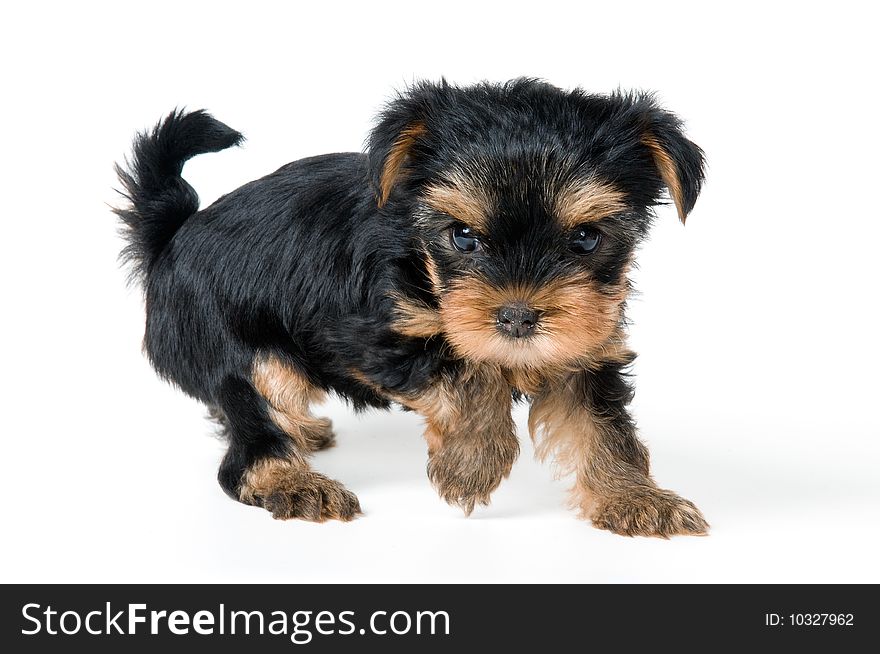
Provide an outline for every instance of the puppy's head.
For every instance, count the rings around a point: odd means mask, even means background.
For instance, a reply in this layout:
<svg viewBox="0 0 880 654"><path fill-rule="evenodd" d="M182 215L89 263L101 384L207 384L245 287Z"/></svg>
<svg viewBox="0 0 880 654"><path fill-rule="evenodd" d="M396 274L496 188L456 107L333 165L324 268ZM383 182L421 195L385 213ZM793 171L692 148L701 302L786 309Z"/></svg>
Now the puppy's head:
<svg viewBox="0 0 880 654"><path fill-rule="evenodd" d="M636 247L650 226L653 206L660 203L666 188L682 222L693 207L703 179L702 151L683 135L680 121L645 94L590 95L578 90L567 92L534 80L519 80L503 85L483 84L463 89L443 83L418 85L389 105L371 137L369 147L371 173L379 206L390 216L397 216L414 230L416 246L423 252L427 278L436 302L437 327L460 356L513 368L560 368L587 360L604 350L617 334L628 289L627 274Z"/></svg>

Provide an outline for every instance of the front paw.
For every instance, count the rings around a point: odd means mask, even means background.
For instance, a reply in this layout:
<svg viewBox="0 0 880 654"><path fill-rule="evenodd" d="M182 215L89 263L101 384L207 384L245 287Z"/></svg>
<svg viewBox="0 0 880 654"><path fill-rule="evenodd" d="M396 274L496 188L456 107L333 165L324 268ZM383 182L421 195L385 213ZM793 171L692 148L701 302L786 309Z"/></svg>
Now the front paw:
<svg viewBox="0 0 880 654"><path fill-rule="evenodd" d="M244 503L263 507L277 519L301 519L318 522L334 519L348 522L362 512L357 497L337 481L286 460L270 459L254 465L245 473L238 498Z"/></svg>
<svg viewBox="0 0 880 654"><path fill-rule="evenodd" d="M450 504L460 506L466 515L470 516L476 504L488 505L491 494L508 475L519 452L519 442L513 438L480 446L468 440L445 445L430 456L427 468L429 478L436 488L442 499Z"/></svg>
<svg viewBox="0 0 880 654"><path fill-rule="evenodd" d="M623 493L599 501L591 517L594 526L627 536L653 536L665 538L675 535L706 535L709 526L704 517L694 504L670 491L650 488L640 488L621 492Z"/></svg>

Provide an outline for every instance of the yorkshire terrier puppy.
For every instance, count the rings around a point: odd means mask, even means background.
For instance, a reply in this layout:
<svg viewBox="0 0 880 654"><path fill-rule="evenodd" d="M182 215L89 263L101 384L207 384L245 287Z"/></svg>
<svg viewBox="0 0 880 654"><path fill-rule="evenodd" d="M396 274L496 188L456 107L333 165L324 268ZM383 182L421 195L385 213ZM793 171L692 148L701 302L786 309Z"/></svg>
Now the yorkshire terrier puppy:
<svg viewBox="0 0 880 654"><path fill-rule="evenodd" d="M128 243L123 253L144 285L146 305L145 351L159 375L207 405L225 431L229 447L219 471L219 484L234 500L268 509L275 518L351 519L361 512L357 497L341 484L311 469L308 455L334 443L330 420L313 416L309 406L332 391L358 409L399 405L425 417L429 476L442 498L470 513L476 504L486 504L520 452L510 411L515 400L530 402L529 428L541 458L551 455L574 480L571 503L596 526L626 535L704 534L709 526L693 503L657 486L649 473L649 458L626 407L634 394L624 372L635 356L626 346L624 310L633 255L666 188L682 222L695 204L703 179L703 152L683 135L681 122L644 93L595 95L522 78L508 83L456 87L445 82L417 84L388 104L369 139L367 153L328 154L295 161L200 210L197 194L181 176L184 161L241 143L242 135L203 112L173 112L150 131L137 135L128 168L117 167L129 206L117 209Z"/></svg>

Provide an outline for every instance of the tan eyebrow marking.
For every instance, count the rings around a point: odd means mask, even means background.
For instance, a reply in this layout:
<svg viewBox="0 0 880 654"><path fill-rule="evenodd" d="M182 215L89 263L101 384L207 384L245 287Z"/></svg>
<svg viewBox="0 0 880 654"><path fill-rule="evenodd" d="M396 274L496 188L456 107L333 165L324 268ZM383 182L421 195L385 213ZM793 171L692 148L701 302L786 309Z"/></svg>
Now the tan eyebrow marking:
<svg viewBox="0 0 880 654"><path fill-rule="evenodd" d="M485 231L493 210L493 204L488 195L476 188L466 180L456 176L446 181L428 186L424 194L424 200L427 205L438 211L449 215L473 228L478 231Z"/></svg>
<svg viewBox="0 0 880 654"><path fill-rule="evenodd" d="M572 229L584 223L594 222L623 211L627 209L626 195L609 183L594 179L588 179L570 185L561 191L556 199L555 209L558 221L565 229Z"/></svg>

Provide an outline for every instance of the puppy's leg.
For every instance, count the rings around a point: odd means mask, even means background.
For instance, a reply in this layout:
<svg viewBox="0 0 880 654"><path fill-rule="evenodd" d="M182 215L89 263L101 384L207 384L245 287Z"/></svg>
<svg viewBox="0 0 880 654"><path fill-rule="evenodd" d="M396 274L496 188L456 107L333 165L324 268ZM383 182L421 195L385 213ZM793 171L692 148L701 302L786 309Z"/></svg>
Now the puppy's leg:
<svg viewBox="0 0 880 654"><path fill-rule="evenodd" d="M258 356L253 363L252 376L255 387L269 405L269 415L273 422L292 438L301 449L308 451L317 451L332 447L335 443L335 436L332 429L332 423L328 418L312 416L309 404L321 402L326 394L311 384L301 375L279 359L271 356Z"/></svg>
<svg viewBox="0 0 880 654"><path fill-rule="evenodd" d="M575 474L576 483L572 491L572 503L596 526L619 534L668 537L677 534L701 535L706 533L708 525L699 510L690 502L669 491L658 488L649 475L649 452L637 438L635 426L626 408L633 393L622 377L619 365L608 364L600 370L578 372L548 383L533 399L529 422L533 438L539 435L537 455L542 458L553 453L563 472Z"/></svg>
<svg viewBox="0 0 880 654"><path fill-rule="evenodd" d="M512 396L510 386L498 370L470 370L456 375L443 375L429 390L408 404L427 418L425 436L429 450L428 475L443 499L462 508L468 516L477 503L485 505L489 503L490 495L508 474L520 450L511 415Z"/></svg>
<svg viewBox="0 0 880 654"><path fill-rule="evenodd" d="M230 375L222 383L218 395L217 402L229 440L229 449L221 465L218 477L222 487L233 498L244 503L264 507L278 519L300 518L315 521L330 519L350 520L361 512L357 497L339 483L311 470L306 460L309 449L282 429L272 420L272 408L258 392L252 380Z"/></svg>

